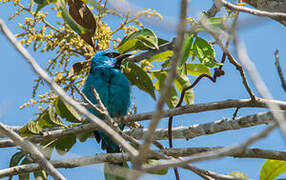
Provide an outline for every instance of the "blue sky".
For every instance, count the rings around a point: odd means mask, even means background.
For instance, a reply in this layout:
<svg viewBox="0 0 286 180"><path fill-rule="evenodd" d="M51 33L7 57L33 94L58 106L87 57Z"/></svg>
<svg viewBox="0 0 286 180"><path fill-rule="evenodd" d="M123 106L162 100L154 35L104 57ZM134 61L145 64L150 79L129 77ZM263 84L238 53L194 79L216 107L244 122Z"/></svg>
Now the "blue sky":
<svg viewBox="0 0 286 180"><path fill-rule="evenodd" d="M286 74L286 50L285 41L286 34L285 27L270 19L266 18L261 18L245 14L241 14L239 21L244 27L238 31L241 38L245 43L249 55L256 65L258 70L269 89L275 99L284 100L286 95L281 86L274 64L274 52L277 48L280 52L280 63ZM38 109L34 108L26 108L20 111L19 106L28 101L31 97L33 82L37 77L30 67L20 55L16 52L3 35L0 35L1 68L0 75L1 84L0 103L0 121L9 125L23 125L33 118ZM205 79L201 81L195 88L195 103L202 103L233 99L248 98L248 95L242 84L238 71L230 64L227 61L224 66L225 76L219 78L215 84ZM222 146L235 144L243 141L253 134L261 130L266 126L262 125L260 126L239 130L220 133L196 138L188 141L184 140L174 140L175 147L189 147ZM260 169L264 161L261 159L246 159L230 158L228 157L217 160L213 160L205 162L195 163L196 166L221 173L229 173L233 171L240 171L246 174L249 178L258 179ZM195 124L209 122L232 116L234 109L191 114L175 117L174 122L174 128L181 125L188 126ZM179 1L153 0L147 0L143 1L135 0L132 3L143 8L149 8L154 9L163 15L164 19L177 19L179 11ZM78 179L82 178L89 179L103 179L103 169L101 164L73 169L59 170L69 179ZM76 157L95 154L101 152L98 144L92 138L84 143L78 143L72 148L71 152L64 156L60 156L54 153L53 159ZM266 138L255 143L252 147L277 150L285 150L285 145L279 131L275 130ZM139 112L146 112L153 111L155 103L150 96L134 87L132 93ZM15 33L21 32L17 24L19 22L23 23L23 18L17 18L9 22L8 19L16 9L9 3L4 4L0 3L0 18L5 21L10 29ZM194 0L189 3L189 16L197 16L202 10L206 10L212 5L212 1L204 1ZM153 29L157 36L168 40L172 40L176 33L170 28L160 28L160 25L148 24L147 22L146 27ZM9 159L16 150L16 148L2 148L0 151L1 158L0 165L0 169L7 168L9 164ZM41 65L45 65L51 55L35 53L30 48L28 49ZM240 110L238 114L240 116L252 114L268 110L253 108L246 108ZM198 176L188 171L180 170L182 179L200 179ZM144 176L152 179L174 179L173 171L170 170L167 176L160 176L150 175ZM106 23L111 24L118 21L115 18L105 18ZM167 127L167 119L162 119L159 125L161 127ZM221 51L216 47L217 59L221 58ZM205 33L199 36L212 40ZM230 49L236 57L233 47L231 45ZM256 93L255 89L250 82L252 90ZM143 125L147 127L148 121ZM167 140L162 142L167 145Z"/></svg>

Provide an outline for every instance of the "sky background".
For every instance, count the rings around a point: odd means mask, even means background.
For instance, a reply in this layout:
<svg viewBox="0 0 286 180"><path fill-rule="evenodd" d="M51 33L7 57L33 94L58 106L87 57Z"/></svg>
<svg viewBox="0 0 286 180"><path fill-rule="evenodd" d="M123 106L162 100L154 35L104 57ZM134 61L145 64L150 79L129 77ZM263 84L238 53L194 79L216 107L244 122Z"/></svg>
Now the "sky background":
<svg viewBox="0 0 286 180"><path fill-rule="evenodd" d="M239 29L239 34L247 48L248 54L252 61L256 64L257 68L270 91L275 99L280 100L284 100L286 95L281 86L275 67L274 53L277 48L280 52L280 63L286 74L286 51L285 40L286 34L285 27L277 22L267 18L256 17L242 13L239 19L239 24L243 28ZM1 33L0 38L1 66L0 77L1 84L0 103L0 121L9 125L25 125L29 120L34 118L34 113L38 112L36 108L26 108L20 111L19 107L30 99L32 94L32 87L37 76L26 62L14 49L4 36ZM203 103L234 99L249 98L247 93L242 84L239 72L227 60L224 66L225 76L218 78L217 82L213 83L206 79L201 80L194 90L195 94L195 103ZM160 23L156 23L144 20L145 26L150 28L155 32L157 36L165 39L171 41L176 34L175 27L172 23L166 25L167 21L175 22L179 14L179 1L153 0L132 0L133 4L144 9L150 8L155 10L163 15L164 21ZM200 137L189 140L174 140L175 147L208 147L232 145L244 141L249 137L265 128L265 124L259 126L238 130L219 133ZM235 171L240 171L246 174L250 179L258 179L260 170L265 160L261 159L233 158L227 157L217 160L218 159L194 164L195 166L220 173L226 174ZM235 109L224 110L183 115L174 117L173 127L204 123L231 117ZM103 165L93 165L72 169L59 169L68 179L103 179ZM78 143L73 147L69 153L64 156L60 156L56 153L53 154L53 159L69 158L92 155L102 152L94 139L90 139L83 143ZM279 131L275 130L266 138L255 143L250 147L278 150L285 150L285 144ZM154 100L147 94L134 87L132 89L133 102L137 105L139 113L153 111L155 104ZM16 34L22 32L17 23L23 23L23 16L8 22L8 18L14 13L16 9L11 3L1 4L0 5L0 18L4 20L15 35ZM213 1L209 0L202 1L194 0L189 2L189 9L188 16L198 17L203 10L206 11L211 7ZM16 152L17 148L0 148L0 169L8 168L10 157ZM43 67L53 55L36 53L29 47L29 51ZM266 111L266 109L250 108L239 109L238 116L243 116ZM201 178L191 172L180 169L180 173L181 179L199 179ZM165 176L149 175L144 176L144 178L153 179L174 179L173 171L169 169L169 173ZM112 17L105 17L104 22L109 23L114 30L112 23L117 24L120 20ZM166 118L160 121L159 127L166 128L168 122ZM221 52L219 48L216 48L216 58L221 59ZM207 39L212 40L207 34L199 34L199 36ZM231 45L230 49L236 58L235 50ZM73 62L84 60L83 57L78 59L73 59ZM250 82L253 91L257 94L256 90ZM122 33L118 33L117 36L122 39ZM52 24L54 16L51 15L50 19ZM147 127L148 121L142 124ZM50 11L48 6L44 11ZM168 141L162 141L165 146Z"/></svg>

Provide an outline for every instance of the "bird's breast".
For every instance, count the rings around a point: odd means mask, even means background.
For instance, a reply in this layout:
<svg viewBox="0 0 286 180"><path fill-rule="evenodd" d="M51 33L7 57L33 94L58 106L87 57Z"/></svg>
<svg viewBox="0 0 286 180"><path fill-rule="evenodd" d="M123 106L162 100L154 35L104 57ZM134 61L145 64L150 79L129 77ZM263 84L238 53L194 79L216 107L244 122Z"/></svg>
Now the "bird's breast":
<svg viewBox="0 0 286 180"><path fill-rule="evenodd" d="M96 104L97 103L91 92L91 85L95 88L99 95L101 99L101 100L108 110L111 116L114 117L122 115L126 115L130 105L130 84L127 78L117 69L101 70L100 69L96 71L89 75L84 88L84 92L91 101Z"/></svg>

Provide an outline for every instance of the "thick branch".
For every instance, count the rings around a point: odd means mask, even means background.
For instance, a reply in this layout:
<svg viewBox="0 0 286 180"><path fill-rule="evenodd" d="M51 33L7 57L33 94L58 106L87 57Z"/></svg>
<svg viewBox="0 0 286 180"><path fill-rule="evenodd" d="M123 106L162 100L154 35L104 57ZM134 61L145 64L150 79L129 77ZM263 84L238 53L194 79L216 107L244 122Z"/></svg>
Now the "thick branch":
<svg viewBox="0 0 286 180"><path fill-rule="evenodd" d="M286 110L286 102L274 100L266 100L261 98L257 98L254 102L250 99L230 100L221 101L208 103L196 104L190 105L186 105L181 107L175 108L168 110L162 112L161 117L161 118L191 113L195 113L208 111L224 109L230 108L234 108L241 107L239 108L248 107L256 107L267 108L267 103L276 104L283 110ZM124 116L124 121L141 121L151 119L153 112L148 112L146 113L138 114L130 116L129 115L126 119Z"/></svg>
<svg viewBox="0 0 286 180"><path fill-rule="evenodd" d="M249 107L262 108L268 108L266 103L270 103L277 104L282 110L286 110L286 102L274 100L265 100L261 98L257 98L255 102L254 102L250 99L229 100L213 102L209 103L196 104L192 105L188 105L176 108L169 110L163 111L162 116L163 117L175 116L185 114L202 112L216 110L231 108L238 108L236 107L243 108ZM125 116L123 119L124 122L133 122L146 120L150 120L152 116L153 112L149 112L147 113L143 113L129 116ZM89 125L84 125L77 127L72 128L74 129L67 129L64 133L68 133L65 135L69 135L73 133L77 134L84 131L94 130L98 127L94 124L87 124ZM52 139L57 138L55 137L49 136L49 135L48 132L44 132L43 137L47 136L47 140L49 140L48 137ZM8 127L12 129L17 132L18 132L21 127L19 126L15 127L13 126ZM41 136L33 136L30 140L34 142L33 138L37 139ZM3 136L0 132L0 138L6 136ZM59 133L63 133L63 132L60 131Z"/></svg>
<svg viewBox="0 0 286 180"><path fill-rule="evenodd" d="M202 124L198 124L192 125L188 127L180 126L181 127L172 128L172 138L175 139L191 139L200 136L206 135L213 134L229 130L236 130L238 129L250 127L262 124L268 124L274 121L274 119L273 115L269 112L265 113L259 113L252 115L242 117L238 117L238 118L234 120L231 118L224 119L208 123ZM138 129L125 130L124 132L133 137L137 139L143 139L147 132L147 129L138 128ZM154 132L153 137L154 140L161 140L168 139L168 129L163 128L159 128Z"/></svg>
<svg viewBox="0 0 286 180"><path fill-rule="evenodd" d="M93 164L108 162L112 162L117 163L127 161L131 159L129 155L125 153L109 153L107 154L99 154L92 156L76 158L67 159L59 160L52 160L50 161L53 166L57 168L71 168ZM259 149L254 148L252 149L246 149L242 152L234 154L228 154L228 156L239 158L260 158L267 159L282 160L286 160L286 152L280 151L275 151ZM179 157L190 156L199 153L217 150L224 148L222 147L201 147L197 148L181 148L183 149L178 148L161 150L157 152L163 153L169 156ZM33 163L32 164L22 165L9 168L0 170L0 178L6 177L19 174L35 171L40 169L40 165Z"/></svg>
<svg viewBox="0 0 286 180"><path fill-rule="evenodd" d="M259 113L252 115L241 117L239 117L234 120L232 118L224 119L208 123L202 124L198 124L192 125L188 127L178 127L172 129L172 137L175 139L189 139L208 134L212 134L229 130L235 130L254 126L262 124L268 124L273 122L273 115L269 112L265 113ZM78 134L84 132L97 130L97 126L94 124L86 124L80 126L69 129L63 129L51 131L44 132L43 135L36 135L25 139L35 143L37 143L46 140L52 140L60 137L67 136L73 134ZM123 132L128 135L134 138L139 140L143 138L146 134L148 130L146 129L138 128L136 129L132 129L124 130ZM161 128L163 129L156 129L153 135L153 140L161 140L168 139L168 129ZM0 148L7 147L15 146L12 140L2 140L0 143Z"/></svg>

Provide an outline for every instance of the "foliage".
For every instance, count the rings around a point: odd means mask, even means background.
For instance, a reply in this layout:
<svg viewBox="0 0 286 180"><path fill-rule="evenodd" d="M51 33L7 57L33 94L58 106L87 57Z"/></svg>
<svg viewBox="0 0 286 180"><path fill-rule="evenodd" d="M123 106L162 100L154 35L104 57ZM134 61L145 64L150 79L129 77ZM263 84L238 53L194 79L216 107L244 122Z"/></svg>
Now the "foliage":
<svg viewBox="0 0 286 180"><path fill-rule="evenodd" d="M281 160L266 160L262 167L260 171L259 178L259 180L273 180L278 177L282 174L286 172L286 162Z"/></svg>

